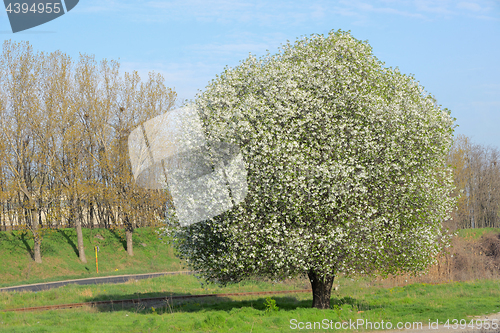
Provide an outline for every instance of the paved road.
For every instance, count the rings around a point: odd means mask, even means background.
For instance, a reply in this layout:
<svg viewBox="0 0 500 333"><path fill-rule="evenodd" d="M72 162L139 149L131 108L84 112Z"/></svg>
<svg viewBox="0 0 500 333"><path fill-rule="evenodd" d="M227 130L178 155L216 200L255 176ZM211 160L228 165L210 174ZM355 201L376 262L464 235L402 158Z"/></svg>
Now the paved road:
<svg viewBox="0 0 500 333"><path fill-rule="evenodd" d="M70 284L84 285L99 284L109 284L124 283L133 280L145 279L168 275L190 275L194 273L190 271L178 271L176 272L165 272L141 274L123 275L116 276L100 277L80 279L60 281L17 286L0 288L0 292L7 291L5 292L18 291L38 291L61 287Z"/></svg>

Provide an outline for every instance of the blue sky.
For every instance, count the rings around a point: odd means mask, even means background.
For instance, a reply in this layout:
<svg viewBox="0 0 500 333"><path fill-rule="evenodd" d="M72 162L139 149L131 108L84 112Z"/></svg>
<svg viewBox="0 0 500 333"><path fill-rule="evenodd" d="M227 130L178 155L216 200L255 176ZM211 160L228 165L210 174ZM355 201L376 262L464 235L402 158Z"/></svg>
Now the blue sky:
<svg viewBox="0 0 500 333"><path fill-rule="evenodd" d="M36 50L50 52L59 50L77 59L80 53L93 54L98 59L119 60L123 71L137 70L144 79L149 71L160 72L165 78L166 84L177 92L180 99L191 99L227 66L234 67L251 53L260 57L268 50L275 54L282 43L313 34L326 34L331 30L349 30L355 38L369 42L376 57L391 67L398 67L404 73L411 73L442 106L450 109L459 126L455 132L469 136L477 143L500 147L500 0L420 0L328 1L314 0L302 1L186 0L164 1L132 1L80 0L79 4L70 12L57 19L26 31L12 34L6 12L0 11L0 36L1 40L29 41Z"/></svg>

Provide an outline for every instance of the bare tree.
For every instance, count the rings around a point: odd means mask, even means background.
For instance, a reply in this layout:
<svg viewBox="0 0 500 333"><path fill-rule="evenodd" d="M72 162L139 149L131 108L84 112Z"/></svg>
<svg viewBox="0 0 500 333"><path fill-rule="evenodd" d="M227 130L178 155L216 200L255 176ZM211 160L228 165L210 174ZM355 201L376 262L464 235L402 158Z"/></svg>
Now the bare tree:
<svg viewBox="0 0 500 333"><path fill-rule="evenodd" d="M133 256L132 234L135 227L150 225L158 220L153 217L163 212L166 199L164 191L148 191L135 186L131 172L127 146L128 133L143 122L167 111L173 107L176 96L175 92L164 85L164 79L159 75L151 74L147 80L142 82L137 72L120 75L118 62L105 60L98 63L93 56L81 55L77 64L59 51L48 54L34 52L29 43L14 43L9 41L4 43L0 63L0 199L2 203L1 218L4 228L15 223L30 231L34 239L33 258L41 263L42 228L69 225L76 228L79 257L82 262L86 262L83 239L82 226L93 227L95 220L107 227L124 225L127 242L127 252Z"/></svg>
<svg viewBox="0 0 500 333"><path fill-rule="evenodd" d="M500 165L499 160L500 154L497 148L491 147L485 147L481 145L472 143L470 139L463 135L458 135L455 139L454 143L449 155L449 163L454 167L454 181L457 189L454 195L459 196L458 207L456 214L457 220L457 227L462 228L498 227L500 220Z"/></svg>
<svg viewBox="0 0 500 333"><path fill-rule="evenodd" d="M165 112L174 106L175 94L163 85L163 78L159 75L151 74L146 82L141 83L138 72L130 73L125 73L118 96L118 104L112 110L110 122L113 129L114 137L110 145L108 157L115 161L113 170L109 169L111 177L118 194L117 198L120 203L121 217L125 227L127 250L129 255L133 256L133 243L132 239L133 231L139 220L155 221L153 214L164 205L166 200L162 200L162 205L158 205L159 200L153 200L148 204L144 201L156 195L145 195L147 190L141 189L135 185L132 175L128 150L128 137L131 131L145 121ZM154 209L138 209L141 207L153 205Z"/></svg>
<svg viewBox="0 0 500 333"><path fill-rule="evenodd" d="M52 179L51 174L51 166L55 155L54 144L56 140L54 136L54 128L57 120L54 118L56 105L52 103L50 94L46 94L46 88L50 83L50 77L45 70L50 61L47 57L42 54L33 52L32 47L25 43L18 44L6 42L3 49L3 55L0 61L1 93L2 102L0 112L1 141L3 142L2 159L10 172L12 189L17 192L19 211L26 227L32 234L34 241L33 256L36 263L41 263L41 248L42 234L40 227L42 207L50 200L49 183Z"/></svg>

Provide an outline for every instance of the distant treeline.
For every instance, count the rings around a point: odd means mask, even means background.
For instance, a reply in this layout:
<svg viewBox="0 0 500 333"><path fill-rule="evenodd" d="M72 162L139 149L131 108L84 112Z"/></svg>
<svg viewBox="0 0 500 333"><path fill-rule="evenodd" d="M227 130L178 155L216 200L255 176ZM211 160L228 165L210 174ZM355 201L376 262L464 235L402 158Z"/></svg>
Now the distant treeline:
<svg viewBox="0 0 500 333"><path fill-rule="evenodd" d="M107 227L124 225L131 253L133 227L149 225L164 213L167 198L165 191L145 190L134 185L128 153L128 134L142 123L173 108L176 98L175 92L165 86L161 75L151 73L146 81L142 82L137 72L120 74L118 62L104 60L99 63L95 61L93 56L81 55L76 63L68 56L58 51L49 54L34 51L28 43L17 43L5 41L0 56L0 224L5 228L12 225L24 228L35 238L34 259L41 262L39 250L44 227L75 226L80 236L82 227L102 226Z"/></svg>
<svg viewBox="0 0 500 333"><path fill-rule="evenodd" d="M455 224L457 228L469 228L500 227L500 153L497 147L487 147L479 144L475 144L467 137L462 135L458 135L455 140L449 155L449 162L453 168L454 172L454 181L457 189L454 194L459 197L458 202L458 208L454 215Z"/></svg>

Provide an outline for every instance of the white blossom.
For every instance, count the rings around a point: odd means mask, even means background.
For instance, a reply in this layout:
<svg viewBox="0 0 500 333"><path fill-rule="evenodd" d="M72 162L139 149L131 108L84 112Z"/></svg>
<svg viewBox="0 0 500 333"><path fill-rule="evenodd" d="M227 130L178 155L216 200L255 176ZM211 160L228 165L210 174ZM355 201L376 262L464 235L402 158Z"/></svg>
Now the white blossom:
<svg viewBox="0 0 500 333"><path fill-rule="evenodd" d="M280 279L305 273L311 269L319 273L393 273L397 271L421 271L426 269L439 249L449 240L441 230L441 222L448 218L455 201L449 196L453 188L452 175L444 160L451 144L454 120L446 109L441 109L412 76L401 74L398 69L386 68L373 55L370 45L352 38L348 32L332 31L328 36L314 35L283 46L278 53L258 59L252 55L234 68L227 68L199 94L194 102L209 139L238 145L247 167L248 194L243 202L219 216L190 226L173 228L175 249L205 280L221 283L235 282L254 275Z"/></svg>

